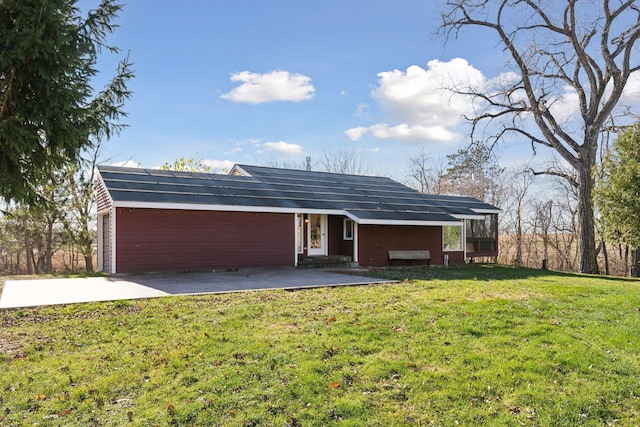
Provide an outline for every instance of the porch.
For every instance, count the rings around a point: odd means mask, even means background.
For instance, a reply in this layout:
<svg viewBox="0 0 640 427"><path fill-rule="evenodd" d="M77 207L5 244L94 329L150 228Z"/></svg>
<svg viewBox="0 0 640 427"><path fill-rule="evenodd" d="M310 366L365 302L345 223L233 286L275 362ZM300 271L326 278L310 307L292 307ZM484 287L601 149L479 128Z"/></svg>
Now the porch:
<svg viewBox="0 0 640 427"><path fill-rule="evenodd" d="M319 214L307 213L309 214L296 214L296 245L297 253L296 266L300 268L346 267L358 266L357 257L357 224L346 216L341 215Z"/></svg>
<svg viewBox="0 0 640 427"><path fill-rule="evenodd" d="M351 256L341 255L329 255L325 256L305 256L301 257L296 268L306 269L313 268L333 268L337 267L350 268L354 268L359 266L359 264L353 261Z"/></svg>

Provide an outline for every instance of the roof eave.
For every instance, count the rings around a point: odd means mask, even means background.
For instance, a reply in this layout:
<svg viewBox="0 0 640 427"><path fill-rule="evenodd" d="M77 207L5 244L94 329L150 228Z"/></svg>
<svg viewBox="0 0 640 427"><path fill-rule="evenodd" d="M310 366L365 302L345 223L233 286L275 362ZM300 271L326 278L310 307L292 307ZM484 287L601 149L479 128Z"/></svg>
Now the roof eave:
<svg viewBox="0 0 640 427"><path fill-rule="evenodd" d="M498 214L503 213L503 210L498 208L471 208L470 210L480 214Z"/></svg>
<svg viewBox="0 0 640 427"><path fill-rule="evenodd" d="M211 204L183 203L152 202L140 201L114 201L112 206L120 208L183 210L212 211L241 212L278 213L292 214L301 213L317 214L342 215L346 213L342 210L320 209L304 209L297 207L283 207L261 206L233 205L215 205Z"/></svg>
<svg viewBox="0 0 640 427"><path fill-rule="evenodd" d="M457 219L466 220L483 220L486 216L482 215L462 214L454 214L450 215Z"/></svg>
<svg viewBox="0 0 640 427"><path fill-rule="evenodd" d="M353 220L360 225L385 225L408 226L463 226L464 223L461 221L430 221L408 220L397 220L375 219L361 219L357 220Z"/></svg>

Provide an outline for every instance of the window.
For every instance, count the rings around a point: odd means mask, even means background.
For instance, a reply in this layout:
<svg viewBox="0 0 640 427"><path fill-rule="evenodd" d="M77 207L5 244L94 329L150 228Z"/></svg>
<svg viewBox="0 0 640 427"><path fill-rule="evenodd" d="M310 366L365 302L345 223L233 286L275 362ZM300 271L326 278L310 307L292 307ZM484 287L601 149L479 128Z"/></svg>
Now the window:
<svg viewBox="0 0 640 427"><path fill-rule="evenodd" d="M343 240L353 240L354 238L354 221L348 218L343 219Z"/></svg>
<svg viewBox="0 0 640 427"><path fill-rule="evenodd" d="M496 214L488 214L481 220L466 220L466 247L467 253L480 254L497 254L497 243L498 239L497 216Z"/></svg>
<svg viewBox="0 0 640 427"><path fill-rule="evenodd" d="M462 251L462 226L443 226L443 251Z"/></svg>

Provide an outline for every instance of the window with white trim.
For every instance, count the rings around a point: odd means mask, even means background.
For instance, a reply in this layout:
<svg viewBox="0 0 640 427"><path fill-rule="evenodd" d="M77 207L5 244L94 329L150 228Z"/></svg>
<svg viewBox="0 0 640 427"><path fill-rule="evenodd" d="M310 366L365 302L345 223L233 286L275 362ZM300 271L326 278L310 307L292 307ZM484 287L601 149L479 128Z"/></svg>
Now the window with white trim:
<svg viewBox="0 0 640 427"><path fill-rule="evenodd" d="M354 238L354 221L348 218L344 218L343 223L343 240L353 240Z"/></svg>
<svg viewBox="0 0 640 427"><path fill-rule="evenodd" d="M443 251L462 251L462 226L457 225L453 226L442 226L443 238Z"/></svg>

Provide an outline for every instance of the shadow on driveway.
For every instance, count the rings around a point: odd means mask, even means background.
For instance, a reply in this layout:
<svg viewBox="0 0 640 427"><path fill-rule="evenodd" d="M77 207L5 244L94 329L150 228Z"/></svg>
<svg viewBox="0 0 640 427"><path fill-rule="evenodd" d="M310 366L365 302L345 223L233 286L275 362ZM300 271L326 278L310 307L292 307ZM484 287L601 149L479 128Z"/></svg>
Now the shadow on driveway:
<svg viewBox="0 0 640 427"><path fill-rule="evenodd" d="M165 296L236 292L252 290L285 289L298 289L331 286L362 285L395 281L368 277L357 275L361 270L344 271L279 269L281 270L245 270L230 272L159 274L63 279L7 280L0 299L0 309L75 303L160 297Z"/></svg>

